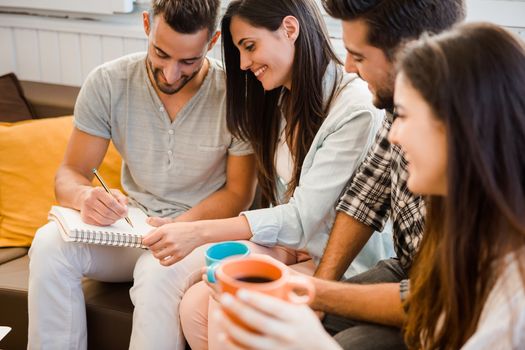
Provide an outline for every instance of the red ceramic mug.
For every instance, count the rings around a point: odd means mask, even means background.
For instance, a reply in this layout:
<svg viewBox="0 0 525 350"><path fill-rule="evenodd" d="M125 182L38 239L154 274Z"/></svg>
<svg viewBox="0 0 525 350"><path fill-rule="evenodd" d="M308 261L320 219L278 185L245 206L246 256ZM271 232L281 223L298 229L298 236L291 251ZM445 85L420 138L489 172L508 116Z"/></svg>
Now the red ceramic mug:
<svg viewBox="0 0 525 350"><path fill-rule="evenodd" d="M289 268L282 263L266 255L252 254L250 256L239 258L232 258L221 261L219 264L213 265L207 269L208 279L212 276L216 278L220 291L235 295L239 289L247 289L259 292L276 297L280 299L299 304L306 303L310 303L313 299L315 292L313 284L307 277L291 274ZM232 315L228 315L239 324L243 324ZM245 324L243 326L249 329Z"/></svg>

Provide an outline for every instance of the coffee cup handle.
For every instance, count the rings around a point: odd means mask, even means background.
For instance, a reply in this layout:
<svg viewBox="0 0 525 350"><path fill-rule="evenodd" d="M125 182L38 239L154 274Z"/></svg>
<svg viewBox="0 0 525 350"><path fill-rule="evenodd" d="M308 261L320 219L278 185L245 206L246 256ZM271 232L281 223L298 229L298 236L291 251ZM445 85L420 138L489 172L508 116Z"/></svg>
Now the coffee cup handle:
<svg viewBox="0 0 525 350"><path fill-rule="evenodd" d="M220 264L220 262L215 262L206 268L206 275L209 283L216 283L216 271Z"/></svg>
<svg viewBox="0 0 525 350"><path fill-rule="evenodd" d="M312 283L308 278L300 276L292 275L289 279L286 285L287 291L286 295L288 300L289 301L296 304L307 304L311 302L314 298L315 294L315 288ZM293 291L300 290L304 292L304 295L299 295Z"/></svg>

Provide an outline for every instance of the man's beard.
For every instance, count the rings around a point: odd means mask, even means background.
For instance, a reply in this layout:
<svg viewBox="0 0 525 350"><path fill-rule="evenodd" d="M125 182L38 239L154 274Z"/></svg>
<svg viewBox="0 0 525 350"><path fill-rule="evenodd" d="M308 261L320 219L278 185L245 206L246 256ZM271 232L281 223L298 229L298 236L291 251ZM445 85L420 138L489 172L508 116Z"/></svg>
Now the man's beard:
<svg viewBox="0 0 525 350"><path fill-rule="evenodd" d="M390 86L390 88L386 87L378 87L373 94L373 104L376 108L381 109L386 109L390 110L394 108L394 94L393 87L395 84L395 75L389 74L387 79L389 80L386 84L386 86ZM357 74L363 81L364 80L358 72Z"/></svg>
<svg viewBox="0 0 525 350"><path fill-rule="evenodd" d="M373 103L376 108L381 109L385 109L389 110L393 109L394 105L393 96L393 91L390 91L390 89L383 89L376 91L373 97Z"/></svg>
<svg viewBox="0 0 525 350"><path fill-rule="evenodd" d="M164 84L160 82L160 77L162 73L162 69L154 68L151 61L147 58L147 63L149 67L151 73L153 77L154 82L156 86L161 92L165 94L172 95L178 92L197 75L202 67L202 63L190 76L184 75L178 80L179 84L175 87L171 84Z"/></svg>

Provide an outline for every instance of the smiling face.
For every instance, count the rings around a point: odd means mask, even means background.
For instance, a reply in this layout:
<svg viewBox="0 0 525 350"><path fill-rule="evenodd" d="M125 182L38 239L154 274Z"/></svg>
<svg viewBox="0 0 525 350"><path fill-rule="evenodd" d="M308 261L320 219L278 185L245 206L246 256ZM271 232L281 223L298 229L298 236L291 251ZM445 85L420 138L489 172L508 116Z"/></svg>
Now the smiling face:
<svg viewBox="0 0 525 350"><path fill-rule="evenodd" d="M356 73L364 80L368 83L368 87L374 97L374 105L380 109L393 107L393 95L395 78L393 65L387 58L383 51L377 47L371 46L368 42L368 25L362 20L354 20L350 21L342 21L343 36L343 40L347 53L345 63L345 69L347 72Z"/></svg>
<svg viewBox="0 0 525 350"><path fill-rule="evenodd" d="M165 94L174 94L181 90L187 84L198 74L203 65L206 52L214 45L214 39L209 43L209 34L207 29L203 29L191 34L184 34L176 32L167 24L162 15L157 15L151 24L147 14L143 17L146 34L148 35L148 49L147 62L153 82L158 90Z"/></svg>
<svg viewBox="0 0 525 350"><path fill-rule="evenodd" d="M262 84L264 89L268 91L284 85L290 90L292 75L292 69L295 52L294 42L296 37L294 32L287 31L284 26L275 31L270 31L264 28L255 27L250 24L239 16L233 16L231 22L230 28L232 39L240 54L240 68L243 70L250 70Z"/></svg>
<svg viewBox="0 0 525 350"><path fill-rule="evenodd" d="M400 73L396 79L395 88L395 105L398 115L391 128L389 135L389 141L400 146L404 152L408 165L409 178L407 185L412 192L420 194L437 195L446 195L447 187L447 143L445 125L437 119L433 111L417 90L416 91L404 74Z"/></svg>

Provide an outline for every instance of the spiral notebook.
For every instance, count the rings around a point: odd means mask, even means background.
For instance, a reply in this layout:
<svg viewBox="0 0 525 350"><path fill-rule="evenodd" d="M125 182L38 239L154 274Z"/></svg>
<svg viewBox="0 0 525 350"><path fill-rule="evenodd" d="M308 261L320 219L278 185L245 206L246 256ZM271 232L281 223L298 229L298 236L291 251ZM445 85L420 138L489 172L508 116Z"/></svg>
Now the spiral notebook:
<svg viewBox="0 0 525 350"><path fill-rule="evenodd" d="M154 228L146 223L146 214L140 209L133 207L129 207L128 212L128 216L134 225L133 229L123 218L113 224L108 226L98 226L87 224L81 220L79 211L61 206L52 206L48 218L56 222L62 236L65 241L93 244L114 246L121 247L127 247L146 248L142 243L142 237Z"/></svg>

